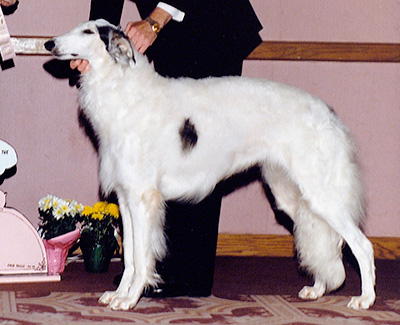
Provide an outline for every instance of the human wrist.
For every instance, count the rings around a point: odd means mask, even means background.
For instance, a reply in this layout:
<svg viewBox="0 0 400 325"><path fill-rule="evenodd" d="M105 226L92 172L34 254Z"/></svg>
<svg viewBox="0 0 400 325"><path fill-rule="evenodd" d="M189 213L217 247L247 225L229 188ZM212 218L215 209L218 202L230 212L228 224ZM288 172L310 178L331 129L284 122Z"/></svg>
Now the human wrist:
<svg viewBox="0 0 400 325"><path fill-rule="evenodd" d="M166 11L160 8L156 7L152 13L149 16L150 19L156 22L160 25L161 29L172 19L172 16Z"/></svg>

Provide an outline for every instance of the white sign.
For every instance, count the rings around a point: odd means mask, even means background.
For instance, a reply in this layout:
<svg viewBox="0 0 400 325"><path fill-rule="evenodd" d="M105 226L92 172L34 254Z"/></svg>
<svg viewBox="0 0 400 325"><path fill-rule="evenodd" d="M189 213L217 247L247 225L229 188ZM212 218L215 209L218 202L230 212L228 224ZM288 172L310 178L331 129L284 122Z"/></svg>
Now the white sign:
<svg viewBox="0 0 400 325"><path fill-rule="evenodd" d="M0 176L4 173L6 169L9 169L13 167L17 164L17 156L16 152L12 146L5 142L1 140L0 141Z"/></svg>

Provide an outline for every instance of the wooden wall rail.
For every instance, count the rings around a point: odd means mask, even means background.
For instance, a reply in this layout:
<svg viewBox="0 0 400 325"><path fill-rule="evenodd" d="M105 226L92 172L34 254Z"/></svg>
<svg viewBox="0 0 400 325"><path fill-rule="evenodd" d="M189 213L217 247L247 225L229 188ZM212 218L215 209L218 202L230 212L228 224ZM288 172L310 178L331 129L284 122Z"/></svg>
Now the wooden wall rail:
<svg viewBox="0 0 400 325"><path fill-rule="evenodd" d="M376 43L344 43L322 42L277 42L270 41L264 42L249 55L248 59L257 60L277 60L312 61L327 61L350 62L400 62L400 44Z"/></svg>
<svg viewBox="0 0 400 325"><path fill-rule="evenodd" d="M294 42L272 41L265 41L251 53L248 58L250 60L274 60L297 61L325 61L348 62L400 62L400 44L380 43L346 43L324 42ZM49 55L43 45L50 37L39 37L17 36L11 38L11 40L17 55Z"/></svg>

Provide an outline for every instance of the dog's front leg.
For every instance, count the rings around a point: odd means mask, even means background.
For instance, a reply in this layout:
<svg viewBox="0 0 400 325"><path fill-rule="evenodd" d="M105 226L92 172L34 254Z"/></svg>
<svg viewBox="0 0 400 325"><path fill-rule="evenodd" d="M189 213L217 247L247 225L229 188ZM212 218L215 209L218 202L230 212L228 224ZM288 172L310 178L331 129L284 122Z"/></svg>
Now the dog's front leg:
<svg viewBox="0 0 400 325"><path fill-rule="evenodd" d="M129 212L132 217L133 241L133 255L134 277L126 293L126 286L132 278L126 273L132 271L126 268L119 288L117 289L116 294L109 303L109 307L116 310L127 310L134 307L137 303L144 289L149 286L155 286L161 280L159 276L155 271L156 258L160 259L164 256L166 248L163 230L164 222L164 201L160 192L154 189L150 189L143 192L137 205L128 203ZM128 254L128 247L124 244L124 254ZM124 239L130 240L124 234Z"/></svg>
<svg viewBox="0 0 400 325"><path fill-rule="evenodd" d="M116 297L123 297L127 296L129 289L133 283L134 275L135 269L134 271L133 252L133 218L130 212L128 204L123 195L119 195L118 197L120 213L124 230L123 232L124 262L124 270L122 278L119 286L116 291L108 291L103 294L99 299L99 303L107 305Z"/></svg>

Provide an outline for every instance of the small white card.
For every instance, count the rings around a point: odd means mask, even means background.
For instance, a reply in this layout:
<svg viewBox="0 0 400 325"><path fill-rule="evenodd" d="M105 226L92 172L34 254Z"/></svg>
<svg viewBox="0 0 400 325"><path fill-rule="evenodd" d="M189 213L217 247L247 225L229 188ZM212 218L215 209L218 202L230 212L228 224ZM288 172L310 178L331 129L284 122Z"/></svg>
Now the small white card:
<svg viewBox="0 0 400 325"><path fill-rule="evenodd" d="M0 141L0 176L4 173L6 169L9 169L13 167L17 164L17 156L16 152L12 146L5 142L1 140Z"/></svg>

